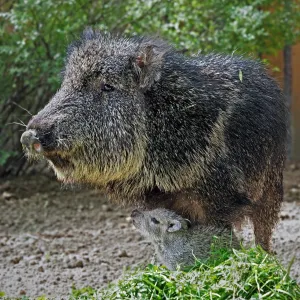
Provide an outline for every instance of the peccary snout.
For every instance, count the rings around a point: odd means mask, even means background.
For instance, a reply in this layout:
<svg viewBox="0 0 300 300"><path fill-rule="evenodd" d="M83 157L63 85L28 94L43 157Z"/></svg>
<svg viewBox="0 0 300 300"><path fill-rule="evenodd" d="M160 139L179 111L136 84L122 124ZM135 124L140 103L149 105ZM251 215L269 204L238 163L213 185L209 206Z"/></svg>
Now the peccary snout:
<svg viewBox="0 0 300 300"><path fill-rule="evenodd" d="M41 148L41 145L39 140L36 135L36 131L34 130L26 130L22 135L20 140L23 146L25 146L28 150L32 150L30 149L34 148L34 150L40 152Z"/></svg>
<svg viewBox="0 0 300 300"><path fill-rule="evenodd" d="M41 122L39 118L33 117L30 121L27 126L27 130L23 133L20 140L22 144L27 150L33 154L40 153L45 150L49 151L54 150L55 146L54 128L54 124L50 124L46 122Z"/></svg>

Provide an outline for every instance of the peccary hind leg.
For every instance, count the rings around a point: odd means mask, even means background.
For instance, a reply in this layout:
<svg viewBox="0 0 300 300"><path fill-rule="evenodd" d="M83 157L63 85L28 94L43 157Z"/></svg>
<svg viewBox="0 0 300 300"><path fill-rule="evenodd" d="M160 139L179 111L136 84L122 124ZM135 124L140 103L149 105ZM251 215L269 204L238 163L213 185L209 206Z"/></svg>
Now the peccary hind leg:
<svg viewBox="0 0 300 300"><path fill-rule="evenodd" d="M261 245L264 250L269 251L271 250L271 240L272 232L275 226L279 219L279 214L283 198L282 173L275 175L266 182L263 195L261 199L257 202L254 210L253 211L252 220L254 228L255 239L257 244Z"/></svg>

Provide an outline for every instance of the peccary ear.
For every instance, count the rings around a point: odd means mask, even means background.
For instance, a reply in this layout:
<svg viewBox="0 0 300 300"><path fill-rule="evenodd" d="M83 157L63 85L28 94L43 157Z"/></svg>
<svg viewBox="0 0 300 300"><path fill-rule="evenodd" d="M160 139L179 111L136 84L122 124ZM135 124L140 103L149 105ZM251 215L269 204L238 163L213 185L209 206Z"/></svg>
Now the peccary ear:
<svg viewBox="0 0 300 300"><path fill-rule="evenodd" d="M178 231L182 228L182 224L181 223L179 220L172 220L169 225L167 231L170 232L174 232Z"/></svg>
<svg viewBox="0 0 300 300"><path fill-rule="evenodd" d="M147 40L143 39L139 46L134 58L133 64L137 74L140 87L144 89L150 88L154 82L159 80L161 75L161 70L163 62L163 58L170 48L165 42L157 40Z"/></svg>
<svg viewBox="0 0 300 300"><path fill-rule="evenodd" d="M190 228L192 225L191 221L188 219L184 219L185 223L185 227L184 225L185 229L186 229Z"/></svg>

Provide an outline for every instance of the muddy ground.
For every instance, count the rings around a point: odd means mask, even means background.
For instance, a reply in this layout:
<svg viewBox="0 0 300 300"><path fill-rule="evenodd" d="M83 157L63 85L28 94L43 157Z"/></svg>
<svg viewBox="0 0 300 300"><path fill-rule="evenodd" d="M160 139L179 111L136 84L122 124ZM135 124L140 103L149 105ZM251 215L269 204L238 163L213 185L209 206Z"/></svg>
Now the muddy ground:
<svg viewBox="0 0 300 300"><path fill-rule="evenodd" d="M108 202L105 197L97 191L90 189L66 188L61 186L53 177L37 174L29 176L10 179L1 179L0 184L0 290L10 297L19 297L24 294L32 298L43 295L56 299L67 299L73 285L79 288L86 286L99 288L116 279L120 276L125 268L149 263L154 252L152 246L141 237L131 224L129 216L130 210L119 207ZM290 165L285 173L285 201L281 215L281 220L276 229L273 239L273 248L276 252L279 259L287 266L294 256L296 257L290 273L300 283L300 168L296 165Z"/></svg>

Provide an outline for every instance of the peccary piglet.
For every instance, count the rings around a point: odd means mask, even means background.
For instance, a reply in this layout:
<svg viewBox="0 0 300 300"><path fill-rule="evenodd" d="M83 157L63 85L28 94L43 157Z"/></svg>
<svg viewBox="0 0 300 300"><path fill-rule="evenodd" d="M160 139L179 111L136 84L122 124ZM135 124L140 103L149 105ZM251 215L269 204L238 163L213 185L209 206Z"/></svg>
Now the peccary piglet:
<svg viewBox="0 0 300 300"><path fill-rule="evenodd" d="M170 210L160 208L149 211L134 210L131 215L135 227L147 238L153 243L158 257L162 264L171 270L175 270L179 264L181 267L194 265L196 258L202 260L206 259L210 256L211 244L214 240L218 247L230 247L239 248L239 243L237 239L229 228L223 226L203 225L191 225L190 221Z"/></svg>
<svg viewBox="0 0 300 300"><path fill-rule="evenodd" d="M277 221L283 197L282 174L285 157L287 130L287 111L284 98L277 84L267 73L263 65L257 61L235 55L212 54L193 56L184 56L163 40L146 37L127 37L101 33L90 29L85 31L80 39L68 46L61 87L45 107L29 121L26 131L22 134L21 141L28 156L46 159L60 180L66 183L81 183L100 188L116 203L137 208L155 209L161 207L172 210L194 222L215 226L233 226L248 218L253 222L256 242L269 251L272 231Z"/></svg>

